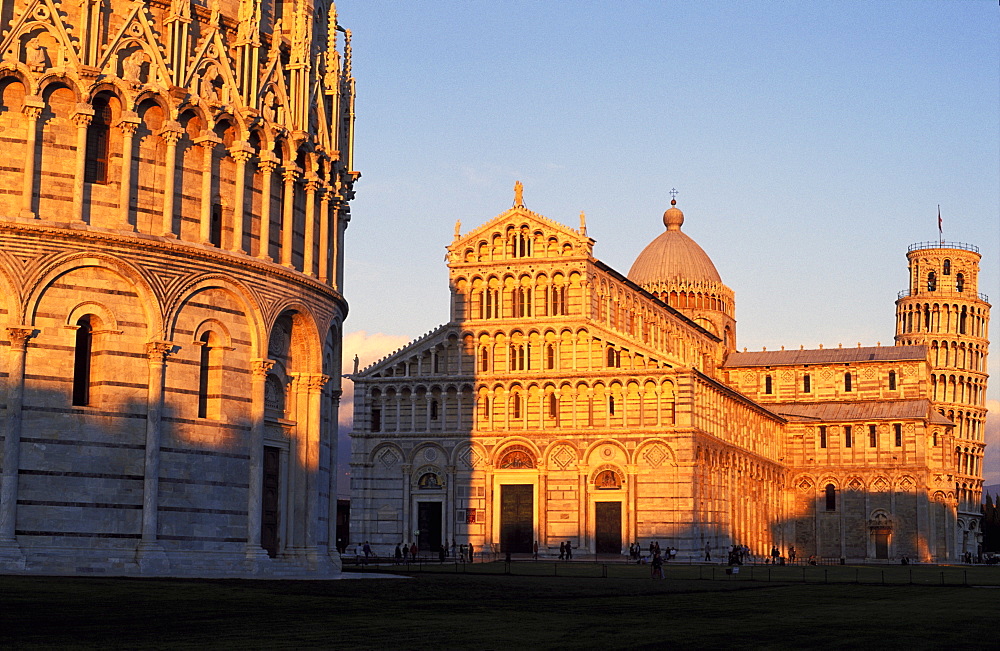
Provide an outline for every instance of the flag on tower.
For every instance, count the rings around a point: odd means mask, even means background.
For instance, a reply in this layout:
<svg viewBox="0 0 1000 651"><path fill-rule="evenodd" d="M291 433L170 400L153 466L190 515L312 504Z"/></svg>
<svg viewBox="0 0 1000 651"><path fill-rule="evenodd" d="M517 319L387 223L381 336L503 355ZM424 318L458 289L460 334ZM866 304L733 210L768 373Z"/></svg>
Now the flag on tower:
<svg viewBox="0 0 1000 651"><path fill-rule="evenodd" d="M938 205L938 217L939 237L943 239L943 231L942 226L943 226L940 208L940 205Z"/></svg>

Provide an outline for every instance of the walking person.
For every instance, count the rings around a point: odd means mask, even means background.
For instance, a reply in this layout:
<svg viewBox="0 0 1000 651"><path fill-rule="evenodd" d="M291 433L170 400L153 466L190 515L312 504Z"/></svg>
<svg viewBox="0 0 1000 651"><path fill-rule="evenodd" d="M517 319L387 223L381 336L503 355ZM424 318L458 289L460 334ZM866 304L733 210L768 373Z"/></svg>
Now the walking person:
<svg viewBox="0 0 1000 651"><path fill-rule="evenodd" d="M663 579L663 560L660 553L656 551L651 561L651 578L656 579Z"/></svg>
<svg viewBox="0 0 1000 651"><path fill-rule="evenodd" d="M572 546L570 541L566 541L566 560L572 560Z"/></svg>
<svg viewBox="0 0 1000 651"><path fill-rule="evenodd" d="M559 551L559 560L564 560L566 555L565 544L564 542L560 542Z"/></svg>
<svg viewBox="0 0 1000 651"><path fill-rule="evenodd" d="M711 547L709 542L706 542L705 547L705 556L704 560L707 562L711 562Z"/></svg>

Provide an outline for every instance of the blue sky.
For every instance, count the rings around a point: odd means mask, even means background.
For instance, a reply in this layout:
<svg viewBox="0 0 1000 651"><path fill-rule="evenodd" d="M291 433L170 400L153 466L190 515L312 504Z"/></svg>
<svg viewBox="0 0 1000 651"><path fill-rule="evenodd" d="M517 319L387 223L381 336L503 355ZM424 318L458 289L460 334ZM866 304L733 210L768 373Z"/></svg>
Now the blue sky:
<svg viewBox="0 0 1000 651"><path fill-rule="evenodd" d="M511 206L513 181L522 180L526 207L572 227L585 210L597 257L625 274L642 248L663 230L661 218L675 186L686 221L683 229L705 249L736 296L739 348L891 344L896 294L907 286L906 249L911 243L937 239L937 205L941 204L945 239L976 244L984 254L979 289L995 302L1000 293L1000 13L993 0L877 2L535 2L339 0L340 23L352 30L357 97L355 167L362 172L347 241L345 292L350 303L349 344L366 359L436 327L448 319L447 270L442 259L458 219L466 232ZM1000 354L993 352L989 398L1000 400ZM994 445L986 471L1000 484L1000 445Z"/></svg>

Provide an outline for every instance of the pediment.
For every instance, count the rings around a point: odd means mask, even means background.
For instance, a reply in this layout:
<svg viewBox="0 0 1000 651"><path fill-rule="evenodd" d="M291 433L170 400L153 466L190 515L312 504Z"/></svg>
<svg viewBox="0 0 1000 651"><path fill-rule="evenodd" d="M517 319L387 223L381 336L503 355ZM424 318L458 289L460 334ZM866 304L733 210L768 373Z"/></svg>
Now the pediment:
<svg viewBox="0 0 1000 651"><path fill-rule="evenodd" d="M480 262L484 260L484 253L488 251L491 260L507 257L519 258L528 257L553 257L569 255L592 256L594 241L586 235L586 229L582 213L580 229L574 229L529 210L522 205L516 205L463 235L460 222L456 224L455 238L448 248L450 262ZM525 238L531 241L530 249L523 249L517 240ZM539 252L538 247L545 247Z"/></svg>

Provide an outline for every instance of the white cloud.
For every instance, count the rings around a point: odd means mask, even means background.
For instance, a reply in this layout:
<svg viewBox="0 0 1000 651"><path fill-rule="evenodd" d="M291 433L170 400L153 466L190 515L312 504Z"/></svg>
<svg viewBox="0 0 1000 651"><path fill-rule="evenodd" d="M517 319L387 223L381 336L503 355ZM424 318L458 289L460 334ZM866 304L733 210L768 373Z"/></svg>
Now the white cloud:
<svg viewBox="0 0 1000 651"><path fill-rule="evenodd" d="M986 400L986 406L989 411L986 418L984 438L987 446L985 452L983 468L985 486L991 486L1000 484L1000 400Z"/></svg>
<svg viewBox="0 0 1000 651"><path fill-rule="evenodd" d="M354 372L354 358L358 357L358 367L362 369L401 347L411 341L410 337L402 335L392 335L381 333L369 333L363 330L344 334L343 342L343 362L342 373L349 374ZM354 401L353 396L353 382L345 377L342 385L343 393L340 404L339 420L340 426L349 429L353 422Z"/></svg>

